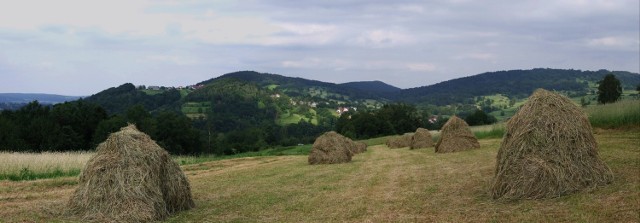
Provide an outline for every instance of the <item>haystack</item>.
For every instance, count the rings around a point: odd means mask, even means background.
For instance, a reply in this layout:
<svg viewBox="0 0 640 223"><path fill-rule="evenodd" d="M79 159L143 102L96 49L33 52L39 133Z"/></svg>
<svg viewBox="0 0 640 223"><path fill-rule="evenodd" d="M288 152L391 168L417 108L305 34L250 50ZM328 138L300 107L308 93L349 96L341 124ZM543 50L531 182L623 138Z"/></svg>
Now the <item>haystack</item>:
<svg viewBox="0 0 640 223"><path fill-rule="evenodd" d="M429 130L422 128L418 128L414 134L412 138L410 149L416 149L432 147L434 145L432 137L429 131Z"/></svg>
<svg viewBox="0 0 640 223"><path fill-rule="evenodd" d="M435 146L435 153L441 153L456 152L480 148L480 144L475 136L471 131L468 125L465 121L461 119L456 116L452 116L445 124L442 128L441 131L440 137L438 141Z"/></svg>
<svg viewBox="0 0 640 223"><path fill-rule="evenodd" d="M392 138L387 139L386 144L388 147L389 148L393 149L398 148L402 148L411 146L413 134L415 133L406 133L400 136L390 137Z"/></svg>
<svg viewBox="0 0 640 223"><path fill-rule="evenodd" d="M329 164L350 162L355 150L357 150L355 143L350 139L339 134L333 131L322 134L316 139L313 145L310 153L308 159L309 164Z"/></svg>
<svg viewBox="0 0 640 223"><path fill-rule="evenodd" d="M147 135L137 130L134 125L130 125L110 135L107 140L98 146L95 154L84 167L79 178L79 185L69 202L69 212L80 217L86 221L115 222L146 222L162 220L175 212L189 209L195 206L192 197L189 182L177 163L173 161L167 152L159 146Z"/></svg>
<svg viewBox="0 0 640 223"><path fill-rule="evenodd" d="M566 97L538 88L518 112L508 121L504 138L498 153L494 180L491 191L494 198L517 199L522 198L527 199L550 198L572 193L580 190L594 187L612 182L613 176L612 172L599 157L597 146L588 118L582 110Z"/></svg>
<svg viewBox="0 0 640 223"><path fill-rule="evenodd" d="M354 152L354 154L357 154L362 153L367 151L367 144L366 144L362 142L354 142L356 146L356 148Z"/></svg>

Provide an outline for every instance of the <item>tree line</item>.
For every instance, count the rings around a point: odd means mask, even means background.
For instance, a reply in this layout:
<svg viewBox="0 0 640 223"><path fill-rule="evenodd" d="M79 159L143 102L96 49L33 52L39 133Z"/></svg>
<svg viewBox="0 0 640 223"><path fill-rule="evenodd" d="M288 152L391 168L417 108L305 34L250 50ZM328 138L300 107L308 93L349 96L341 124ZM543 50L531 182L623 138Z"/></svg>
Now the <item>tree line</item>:
<svg viewBox="0 0 640 223"><path fill-rule="evenodd" d="M415 105L402 103L388 104L379 109L369 110L362 108L344 113L336 118L329 109L319 107L314 110L315 114L312 120L309 106L301 106L293 107L289 97L274 98L271 93L255 85L236 80L227 80L213 83L187 96L185 101L203 101L210 105L205 112L206 118L190 119L174 106L167 106L160 101L166 101L173 105L181 101L177 91L156 95L151 97L139 94L133 85L129 84L107 90L88 100L83 99L54 105L43 105L35 101L15 111L5 110L0 113L0 151L70 151L91 150L106 139L109 135L130 123L134 124L172 154L231 154L259 150L271 147L313 143L316 137L327 131L334 130L353 139L361 139L412 132L419 127L435 130L440 129L447 120L446 116L439 115L434 121L432 114L455 114L464 119L471 125L482 125L495 123L497 119L474 105L439 107L429 106L418 109ZM600 103L610 103L618 99L622 91L620 81L613 75L609 75L600 82L598 93ZM280 115L295 111L306 116L297 123L282 125L277 124ZM111 112L95 102L106 101L110 98L125 98L127 107L121 105L110 107ZM138 100L147 101L152 100L146 103L134 103ZM117 105L112 100L107 105Z"/></svg>
<svg viewBox="0 0 640 223"><path fill-rule="evenodd" d="M172 111L163 111L153 115L144 109L144 105L136 105L127 109L125 113L109 116L104 108L95 104L81 100L51 106L39 104L36 100L15 111L3 110L0 115L0 151L34 152L53 151L82 151L94 149L98 144L106 139L110 133L117 131L129 123L135 123L140 130L150 135L161 146L173 154L199 154L201 146L198 132L193 127L190 119L183 115Z"/></svg>

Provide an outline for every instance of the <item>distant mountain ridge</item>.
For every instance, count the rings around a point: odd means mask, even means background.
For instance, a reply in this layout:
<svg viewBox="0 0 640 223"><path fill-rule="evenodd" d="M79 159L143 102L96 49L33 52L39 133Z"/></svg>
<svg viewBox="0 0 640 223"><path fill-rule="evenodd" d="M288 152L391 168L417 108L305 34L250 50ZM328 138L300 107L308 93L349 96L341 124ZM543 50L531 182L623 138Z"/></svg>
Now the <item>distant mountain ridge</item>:
<svg viewBox="0 0 640 223"><path fill-rule="evenodd" d="M0 103L28 103L36 100L43 104L54 104L61 103L67 101L71 101L76 100L80 98L80 96L67 96L54 94L32 93L0 93Z"/></svg>
<svg viewBox="0 0 640 223"><path fill-rule="evenodd" d="M527 70L516 70L489 72L471 76L454 79L431 85L403 90L396 95L396 100L414 103L424 103L438 105L444 105L452 103L462 103L477 96L500 94L518 98L525 98L537 88L543 88L548 90L572 92L575 94L585 94L591 90L590 84L597 84L606 74L613 73L620 80L624 89L634 89L640 82L640 74L623 71L610 71L606 70L592 71L571 70L542 68Z"/></svg>
<svg viewBox="0 0 640 223"><path fill-rule="evenodd" d="M230 87L243 83L257 86L255 91L262 95L273 94L281 94L287 96L296 102L311 103L315 102L345 104L353 106L367 102L369 107L392 102L403 102L415 104L429 104L439 106L454 104L473 104L475 97L500 94L510 98L525 98L538 88L569 93L577 96L595 93L593 88L606 74L613 73L622 83L624 89L635 89L640 82L640 74L623 71L610 71L606 70L588 71L565 69L538 68L527 70L515 70L488 72L466 77L458 78L427 86L405 89L401 89L380 81L360 81L339 84L253 71L239 71L226 74L195 84L204 87L217 83L231 83L232 85L219 84L205 89L210 92L217 87ZM97 103L112 113L124 112L128 106L142 103L148 110L163 109L179 110L185 103L210 101L211 94L199 89L187 92L170 89L160 93L151 95L138 89L133 84L125 84L118 87L112 87L88 97L85 100ZM13 102L29 102L35 100L45 103L59 103L64 101L75 100L80 97L40 94L5 94L0 94L0 103ZM252 91L232 91L238 94L245 94ZM248 86L245 90L253 88Z"/></svg>

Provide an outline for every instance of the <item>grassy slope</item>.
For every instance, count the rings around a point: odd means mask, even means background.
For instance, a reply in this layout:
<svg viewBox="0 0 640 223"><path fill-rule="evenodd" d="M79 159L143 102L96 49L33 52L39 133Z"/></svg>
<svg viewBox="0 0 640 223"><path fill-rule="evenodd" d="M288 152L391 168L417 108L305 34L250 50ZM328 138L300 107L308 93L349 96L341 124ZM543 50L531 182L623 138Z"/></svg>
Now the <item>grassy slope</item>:
<svg viewBox="0 0 640 223"><path fill-rule="evenodd" d="M501 139L480 139L482 149L450 154L433 154L432 149L416 150L400 149L390 150L383 146L370 147L368 152L355 156L352 163L332 165L307 165L306 156L272 156L230 159L182 166L192 183L192 189L197 207L170 218L169 222L353 222L418 222L445 221L449 222L488 221L529 222L549 221L608 222L638 222L640 207L639 171L640 167L640 131L600 130L596 136L600 146L601 157L614 170L615 180L611 185L592 191L588 191L555 199L507 202L491 200L488 191L494 169L496 153ZM77 183L75 179L68 177L46 180L16 182L0 181L0 215L3 221L61 221L72 220L62 214L64 206Z"/></svg>

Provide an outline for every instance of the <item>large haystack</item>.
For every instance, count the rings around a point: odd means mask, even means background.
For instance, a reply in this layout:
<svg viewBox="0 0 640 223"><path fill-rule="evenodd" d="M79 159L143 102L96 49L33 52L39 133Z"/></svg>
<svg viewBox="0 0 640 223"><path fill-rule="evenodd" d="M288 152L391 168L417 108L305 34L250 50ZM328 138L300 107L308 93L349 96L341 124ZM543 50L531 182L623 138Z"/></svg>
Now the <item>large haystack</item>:
<svg viewBox="0 0 640 223"><path fill-rule="evenodd" d="M434 145L432 137L429 131L429 130L422 128L418 128L414 134L412 138L410 149L416 149L432 147Z"/></svg>
<svg viewBox="0 0 640 223"><path fill-rule="evenodd" d="M309 164L329 164L350 162L357 149L357 147L354 142L350 139L339 134L333 131L322 134L316 139L313 145L310 153L308 159Z"/></svg>
<svg viewBox="0 0 640 223"><path fill-rule="evenodd" d="M189 209L195 206L192 197L189 183L178 164L174 162L166 151L160 147L147 135L137 130L134 125L130 125L117 132L111 134L107 140L99 145L95 154L85 166L79 178L79 185L69 202L69 212L87 221L114 222L145 222L162 220L175 212Z"/></svg>
<svg viewBox="0 0 640 223"><path fill-rule="evenodd" d="M438 141L435 146L435 153L441 153L456 152L480 148L480 144L475 136L471 131L468 125L465 121L461 119L456 116L452 116L442 128L441 131L440 137Z"/></svg>
<svg viewBox="0 0 640 223"><path fill-rule="evenodd" d="M497 156L497 161L494 181L492 187L492 194L494 198L516 199L523 198L527 199L550 198L572 193L582 189L589 188L610 183L613 179L613 173L598 156L597 145L588 119L582 110L565 97L539 88L533 94L518 112L507 123L505 135Z"/></svg>
<svg viewBox="0 0 640 223"><path fill-rule="evenodd" d="M386 144L389 148L393 149L398 148L402 148L411 146L413 134L415 133L406 133L400 136L391 137L387 139Z"/></svg>

